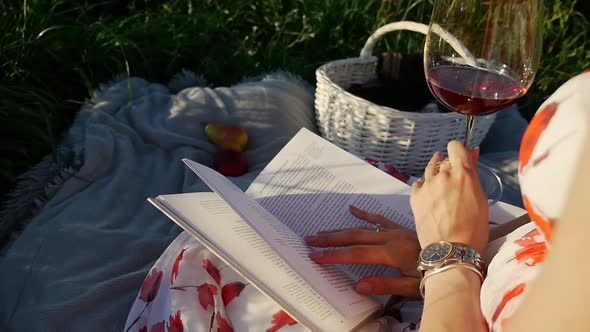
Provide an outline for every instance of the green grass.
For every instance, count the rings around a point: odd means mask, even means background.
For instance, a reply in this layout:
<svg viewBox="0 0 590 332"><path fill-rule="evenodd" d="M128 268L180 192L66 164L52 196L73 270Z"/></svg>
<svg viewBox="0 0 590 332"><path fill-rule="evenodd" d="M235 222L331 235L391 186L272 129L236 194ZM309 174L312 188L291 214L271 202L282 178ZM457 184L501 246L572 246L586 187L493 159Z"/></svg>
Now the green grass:
<svg viewBox="0 0 590 332"><path fill-rule="evenodd" d="M357 55L371 31L388 22L406 19L428 22L432 1L418 0L197 0L80 1L59 0L0 0L0 66L0 132L2 137L0 168L0 194L14 186L15 177L54 149L63 132L70 124L80 106L100 84L119 74L144 77L153 81L166 82L183 67L203 74L212 85L229 85L244 77L282 68L296 73L313 83L315 67L328 61ZM553 90L570 77L590 65L588 16L576 11L574 7L588 12L588 5L569 0L547 0L546 45L540 73L522 111L529 115ZM413 33L401 32L386 39L380 48L406 52L420 52L424 38Z"/></svg>

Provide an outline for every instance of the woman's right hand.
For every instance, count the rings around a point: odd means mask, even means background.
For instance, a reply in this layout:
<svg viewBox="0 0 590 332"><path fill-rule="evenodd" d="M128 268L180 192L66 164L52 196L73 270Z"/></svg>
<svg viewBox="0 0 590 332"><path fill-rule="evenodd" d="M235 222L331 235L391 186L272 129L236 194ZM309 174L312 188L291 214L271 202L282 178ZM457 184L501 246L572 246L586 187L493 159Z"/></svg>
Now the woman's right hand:
<svg viewBox="0 0 590 332"><path fill-rule="evenodd" d="M481 253L488 242L488 206L487 199L483 191L477 171L477 161L479 157L479 152L478 148L468 152L459 141L453 141L448 144L449 162L443 162L444 157L440 152L434 155L426 168L423 180L414 183L410 201L420 242L423 248L436 241L446 241L459 243L473 248ZM442 162L441 166L436 166L438 162Z"/></svg>

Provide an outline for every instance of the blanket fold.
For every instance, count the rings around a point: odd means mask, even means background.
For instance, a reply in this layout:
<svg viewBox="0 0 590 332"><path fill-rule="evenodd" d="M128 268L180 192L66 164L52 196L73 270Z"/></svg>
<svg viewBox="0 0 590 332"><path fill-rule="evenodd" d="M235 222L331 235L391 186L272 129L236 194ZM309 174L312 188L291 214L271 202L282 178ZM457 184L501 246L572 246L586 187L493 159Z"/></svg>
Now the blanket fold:
<svg viewBox="0 0 590 332"><path fill-rule="evenodd" d="M215 149L205 138L200 122L208 121L239 124L251 134L251 140L246 156L251 166L249 174L232 180L244 190L266 164L302 126L314 131L313 96L311 90L287 74L279 73L266 76L255 82L246 82L230 88L190 88L173 95L167 87L135 78L118 82L104 88L82 111L66 139L75 149L83 152L84 158L82 166L44 206L6 252L0 264L0 294L0 330L62 331L83 330L109 331L122 329L138 288L149 268L181 230L145 201L147 197L176 192L209 191L208 187L187 170L180 160L185 157L211 166Z"/></svg>

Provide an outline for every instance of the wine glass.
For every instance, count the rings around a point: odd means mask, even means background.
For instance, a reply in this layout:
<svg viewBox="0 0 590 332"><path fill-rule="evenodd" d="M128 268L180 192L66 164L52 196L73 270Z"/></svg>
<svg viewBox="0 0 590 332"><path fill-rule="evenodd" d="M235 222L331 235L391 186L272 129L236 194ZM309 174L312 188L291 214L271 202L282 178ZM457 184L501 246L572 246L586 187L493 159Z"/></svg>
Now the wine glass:
<svg viewBox="0 0 590 332"><path fill-rule="evenodd" d="M541 54L543 14L543 0L435 0L424 50L424 70L430 90L440 103L453 111L466 115L466 132L464 140L465 147L470 151L475 117L496 112L516 102L526 94L532 83L537 71ZM478 172L490 203L494 204L502 195L502 184L500 178L490 169L484 165L478 165Z"/></svg>

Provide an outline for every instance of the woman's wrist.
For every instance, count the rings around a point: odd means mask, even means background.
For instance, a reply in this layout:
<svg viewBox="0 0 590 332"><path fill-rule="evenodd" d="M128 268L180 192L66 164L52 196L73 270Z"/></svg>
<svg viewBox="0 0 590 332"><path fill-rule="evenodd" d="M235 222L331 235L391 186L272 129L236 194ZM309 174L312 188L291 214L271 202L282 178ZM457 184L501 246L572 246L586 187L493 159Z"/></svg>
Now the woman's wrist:
<svg viewBox="0 0 590 332"><path fill-rule="evenodd" d="M457 294L478 296L481 288L481 279L479 275L473 271L465 268L457 267L428 277L424 282L425 292L426 293L425 302L426 302Z"/></svg>
<svg viewBox="0 0 590 332"><path fill-rule="evenodd" d="M421 330L428 331L485 331L484 320L480 307L480 300L481 280L477 273L467 269L461 268L454 268L437 274L432 275L425 280L426 294L424 302L424 309L421 323Z"/></svg>

